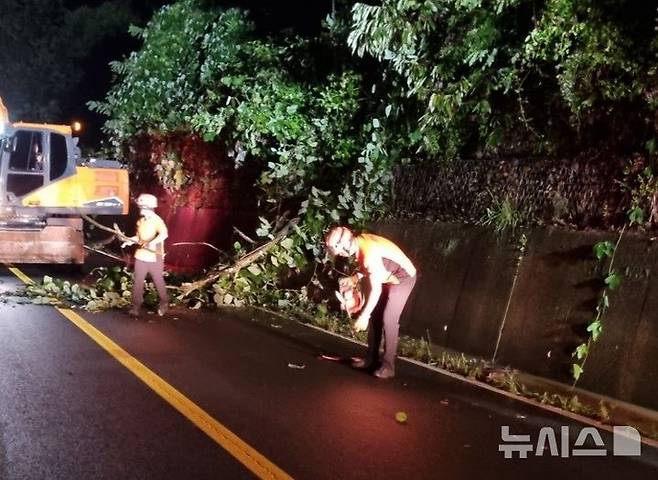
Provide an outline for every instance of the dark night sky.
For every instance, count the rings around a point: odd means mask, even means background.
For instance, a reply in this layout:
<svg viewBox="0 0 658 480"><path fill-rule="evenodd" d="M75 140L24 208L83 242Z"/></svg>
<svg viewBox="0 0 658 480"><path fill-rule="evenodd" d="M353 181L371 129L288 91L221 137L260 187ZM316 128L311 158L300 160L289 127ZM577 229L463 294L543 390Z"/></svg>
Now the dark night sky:
<svg viewBox="0 0 658 480"><path fill-rule="evenodd" d="M303 35L317 33L320 29L321 22L332 9L332 0L239 0L227 1L218 0L214 2L208 2L226 7L235 6L249 10L259 30L270 33L285 29L292 29L296 32ZM348 3L336 0L337 9L340 4Z"/></svg>

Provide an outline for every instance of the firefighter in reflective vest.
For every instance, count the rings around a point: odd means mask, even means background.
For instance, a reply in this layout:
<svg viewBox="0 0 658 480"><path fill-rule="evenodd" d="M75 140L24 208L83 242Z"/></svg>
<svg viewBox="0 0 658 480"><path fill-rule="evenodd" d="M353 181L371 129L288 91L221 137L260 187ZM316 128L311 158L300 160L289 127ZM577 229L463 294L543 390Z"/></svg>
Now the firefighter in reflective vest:
<svg viewBox="0 0 658 480"><path fill-rule="evenodd" d="M330 255L348 257L354 256L369 287L365 303L354 325L355 330L360 331L368 329L368 350L365 358L353 358L352 367L372 371L377 378L392 378L395 373L395 359L397 348L400 316L416 282L417 272L414 265L398 246L386 238L372 234L364 234L357 235L347 227L335 227L325 235L325 247ZM379 349L383 331L385 347L383 358L379 358Z"/></svg>
<svg viewBox="0 0 658 480"><path fill-rule="evenodd" d="M168 231L163 219L154 212L157 205L157 198L149 194L140 194L137 200L137 204L140 210L140 217L136 225L136 235L129 238L130 242L124 242L123 247L132 243L137 244L138 247L134 255L135 260L134 273L134 283L132 293L132 307L129 313L133 316L138 316L143 302L144 284L147 274L150 275L159 295L159 302L158 315L163 316L168 309L169 300L164 279L164 242L168 235Z"/></svg>

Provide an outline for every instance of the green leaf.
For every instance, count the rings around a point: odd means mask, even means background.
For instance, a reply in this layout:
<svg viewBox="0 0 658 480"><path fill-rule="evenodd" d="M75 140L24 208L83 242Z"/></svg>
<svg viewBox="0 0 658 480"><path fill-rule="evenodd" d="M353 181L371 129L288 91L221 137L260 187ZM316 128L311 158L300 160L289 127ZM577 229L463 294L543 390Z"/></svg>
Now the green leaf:
<svg viewBox="0 0 658 480"><path fill-rule="evenodd" d="M636 224L640 225L644 223L645 214L643 209L639 207L635 207L629 211L628 216L631 225Z"/></svg>
<svg viewBox="0 0 658 480"><path fill-rule="evenodd" d="M587 327L587 331L591 333L592 337L592 340L596 342L600 336L603 330L603 326L599 319L593 322Z"/></svg>
<svg viewBox="0 0 658 480"><path fill-rule="evenodd" d="M621 279L620 275L616 274L617 273L611 272L605 279L605 283L608 287L610 290L614 290L619 287L620 283L621 283Z"/></svg>
<svg viewBox="0 0 658 480"><path fill-rule="evenodd" d="M255 264L251 264L253 265L249 265L247 268L248 271L255 276L259 276L262 272L262 270Z"/></svg>
<svg viewBox="0 0 658 480"><path fill-rule="evenodd" d="M583 368L578 364L573 364L573 378L577 381L578 381L580 377L584 372Z"/></svg>
<svg viewBox="0 0 658 480"><path fill-rule="evenodd" d="M380 127L380 123L379 119L375 118L372 120L372 124L374 128L378 128Z"/></svg>
<svg viewBox="0 0 658 480"><path fill-rule="evenodd" d="M414 130L409 136L410 141L413 145L414 144L421 140L423 136L422 132L418 130Z"/></svg>
<svg viewBox="0 0 658 480"><path fill-rule="evenodd" d="M289 250L293 247L294 243L293 239L289 237L288 237L281 241L281 245L284 249Z"/></svg>
<svg viewBox="0 0 658 480"><path fill-rule="evenodd" d="M576 349L573 354L573 356L575 356L580 360L581 360L587 356L589 352L588 349L588 345L585 343L581 343Z"/></svg>
<svg viewBox="0 0 658 480"><path fill-rule="evenodd" d="M110 278L106 278L101 282L101 286L106 290L111 290L114 288L115 284L115 282Z"/></svg>
<svg viewBox="0 0 658 480"><path fill-rule="evenodd" d="M615 248L614 244L609 241L603 241L595 244L593 248L594 253L596 257L599 261L606 257L611 257L614 252Z"/></svg>

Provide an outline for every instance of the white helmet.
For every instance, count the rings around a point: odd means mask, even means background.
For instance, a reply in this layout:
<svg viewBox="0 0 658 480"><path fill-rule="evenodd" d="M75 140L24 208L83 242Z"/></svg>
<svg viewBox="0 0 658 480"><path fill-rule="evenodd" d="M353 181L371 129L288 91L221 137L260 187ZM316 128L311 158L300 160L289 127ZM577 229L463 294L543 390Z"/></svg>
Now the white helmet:
<svg viewBox="0 0 658 480"><path fill-rule="evenodd" d="M149 194L140 194L137 199L137 205L141 208L154 209L158 206L158 202L156 196Z"/></svg>
<svg viewBox="0 0 658 480"><path fill-rule="evenodd" d="M340 226L331 229L325 236L324 241L326 249L331 256L350 256L350 245L354 238L354 233L349 228Z"/></svg>

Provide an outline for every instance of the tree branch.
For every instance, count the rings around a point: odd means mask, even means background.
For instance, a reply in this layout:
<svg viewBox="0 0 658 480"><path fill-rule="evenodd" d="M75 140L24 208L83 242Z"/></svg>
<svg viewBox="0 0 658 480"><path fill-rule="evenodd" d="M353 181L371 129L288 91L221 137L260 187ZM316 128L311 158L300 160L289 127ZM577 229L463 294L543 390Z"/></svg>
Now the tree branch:
<svg viewBox="0 0 658 480"><path fill-rule="evenodd" d="M256 241L252 239L242 232L236 227L233 227L233 230L242 238L249 243L253 245L257 243Z"/></svg>
<svg viewBox="0 0 658 480"><path fill-rule="evenodd" d="M220 278L236 274L242 269L255 262L261 258L287 235L291 228L299 223L300 218L294 218L285 225L275 236L272 240L258 247L237 260L233 265L222 268L211 275L207 277L185 285L182 287L183 293L179 298L184 298L191 293L200 289L209 284L214 282Z"/></svg>

